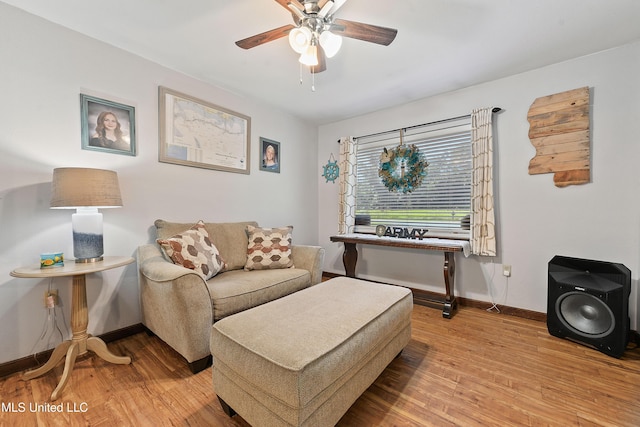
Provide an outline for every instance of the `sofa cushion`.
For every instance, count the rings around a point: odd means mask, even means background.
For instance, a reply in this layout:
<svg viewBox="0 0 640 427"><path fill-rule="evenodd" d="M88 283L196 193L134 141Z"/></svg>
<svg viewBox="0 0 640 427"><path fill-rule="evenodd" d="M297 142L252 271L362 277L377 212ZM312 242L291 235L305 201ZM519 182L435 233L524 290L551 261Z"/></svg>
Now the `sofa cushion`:
<svg viewBox="0 0 640 427"><path fill-rule="evenodd" d="M220 254L226 263L226 267L223 271L242 269L246 263L248 239L246 231L247 225L258 227L257 222L251 221L244 222L220 223L213 223L205 222L204 225L209 235L212 244L216 246ZM167 238L172 236L193 226L193 223L185 223L169 222L158 218L154 223L156 228L157 238Z"/></svg>
<svg viewBox="0 0 640 427"><path fill-rule="evenodd" d="M293 260L291 255L292 235L292 226L276 228L260 228L249 225L247 227L248 243L246 263L244 267L245 270L254 270L275 269L290 268L294 266Z"/></svg>
<svg viewBox="0 0 640 427"><path fill-rule="evenodd" d="M224 268L225 264L217 249L211 242L208 234L204 226L203 220L186 230L166 239L157 239L157 242L161 247L168 258L174 262L174 263L193 270L203 275L206 280L214 276Z"/></svg>
<svg viewBox="0 0 640 427"><path fill-rule="evenodd" d="M294 268L286 269L251 271L238 270L225 272L206 282L212 299L214 322L228 316L268 302L310 286L311 276L307 270Z"/></svg>

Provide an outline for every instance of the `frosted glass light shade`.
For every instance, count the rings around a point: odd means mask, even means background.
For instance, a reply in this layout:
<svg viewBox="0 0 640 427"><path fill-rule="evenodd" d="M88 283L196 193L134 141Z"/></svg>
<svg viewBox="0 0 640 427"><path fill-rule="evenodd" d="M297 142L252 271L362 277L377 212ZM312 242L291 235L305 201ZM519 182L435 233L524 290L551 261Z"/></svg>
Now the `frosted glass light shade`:
<svg viewBox="0 0 640 427"><path fill-rule="evenodd" d="M290 45L294 51L301 54L306 51L311 43L312 37L312 33L310 29L306 27L296 27L290 31L289 36L289 41Z"/></svg>
<svg viewBox="0 0 640 427"><path fill-rule="evenodd" d="M319 41L327 57L330 58L334 56L340 50L342 42L342 37L334 34L329 31L325 31L320 34Z"/></svg>
<svg viewBox="0 0 640 427"><path fill-rule="evenodd" d="M299 59L299 62L305 65L310 66L314 66L318 65L317 46L311 44L306 51L302 53Z"/></svg>

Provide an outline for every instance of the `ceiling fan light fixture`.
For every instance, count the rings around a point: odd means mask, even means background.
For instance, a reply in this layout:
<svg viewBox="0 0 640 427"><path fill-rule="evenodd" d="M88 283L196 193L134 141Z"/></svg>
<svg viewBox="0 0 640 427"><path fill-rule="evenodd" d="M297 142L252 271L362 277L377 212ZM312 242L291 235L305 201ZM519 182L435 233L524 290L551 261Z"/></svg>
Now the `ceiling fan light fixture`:
<svg viewBox="0 0 640 427"><path fill-rule="evenodd" d="M338 35L334 34L329 31L324 31L320 34L319 41L327 57L331 58L337 54L341 47L342 43L342 37Z"/></svg>
<svg viewBox="0 0 640 427"><path fill-rule="evenodd" d="M275 0L278 4L288 10L293 19L293 24L289 24L236 41L236 45L243 49L250 49L281 38L288 37L291 48L299 55L300 68L302 71L302 65L308 66L312 76L327 69L327 58L335 57L341 48L343 37L354 39L387 46L395 39L398 31L395 29L342 19L334 18L335 13L344 5L347 0Z"/></svg>
<svg viewBox="0 0 640 427"><path fill-rule="evenodd" d="M302 54L307 50L311 44L312 37L312 33L310 29L306 27L296 27L290 31L289 36L289 41L290 45L295 52Z"/></svg>
<svg viewBox="0 0 640 427"><path fill-rule="evenodd" d="M319 62L317 54L317 46L313 44L308 46L307 50L302 53L299 59L299 62L305 65L310 66L317 66Z"/></svg>

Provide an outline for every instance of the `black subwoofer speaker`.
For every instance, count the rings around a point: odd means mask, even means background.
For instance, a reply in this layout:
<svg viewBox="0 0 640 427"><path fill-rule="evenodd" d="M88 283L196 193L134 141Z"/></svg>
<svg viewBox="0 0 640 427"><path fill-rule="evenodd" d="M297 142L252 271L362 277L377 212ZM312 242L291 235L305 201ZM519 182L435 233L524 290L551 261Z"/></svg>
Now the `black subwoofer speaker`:
<svg viewBox="0 0 640 427"><path fill-rule="evenodd" d="M621 357L628 343L630 324L628 309L631 284L631 272L623 264L556 256L548 263L547 327L550 334L561 338L565 338L596 349L606 354L617 358Z"/></svg>

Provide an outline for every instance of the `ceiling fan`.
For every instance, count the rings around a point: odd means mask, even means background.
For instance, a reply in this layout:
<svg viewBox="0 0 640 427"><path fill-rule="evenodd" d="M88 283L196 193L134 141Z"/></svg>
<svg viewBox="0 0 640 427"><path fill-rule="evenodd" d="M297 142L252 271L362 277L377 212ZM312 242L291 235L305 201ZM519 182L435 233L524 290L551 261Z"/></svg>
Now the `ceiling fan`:
<svg viewBox="0 0 640 427"><path fill-rule="evenodd" d="M326 70L326 57L330 58L336 54L341 47L342 36L387 46L396 38L397 30L353 21L335 18L334 14L347 0L275 0L281 5L291 12L295 25L290 24L237 41L236 45L244 49L248 49L288 36L291 47L301 56L299 60L303 65L308 65L314 74Z"/></svg>

